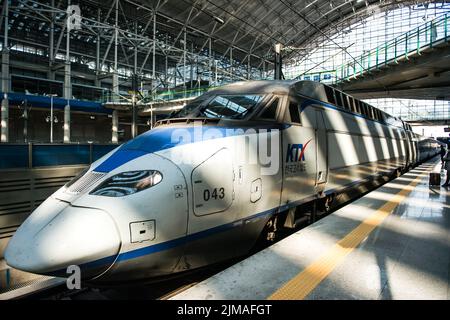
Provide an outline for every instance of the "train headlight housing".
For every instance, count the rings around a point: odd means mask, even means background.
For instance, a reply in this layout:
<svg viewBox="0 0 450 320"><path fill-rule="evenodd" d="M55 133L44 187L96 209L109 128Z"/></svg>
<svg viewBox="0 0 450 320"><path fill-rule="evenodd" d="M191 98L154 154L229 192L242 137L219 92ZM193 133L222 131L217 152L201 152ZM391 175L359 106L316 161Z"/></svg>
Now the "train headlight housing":
<svg viewBox="0 0 450 320"><path fill-rule="evenodd" d="M89 194L96 195L106 196L113 197L119 197L128 195L133 194L138 192L149 188L161 182L162 180L162 175L159 171L153 170L145 170L141 171L134 171L124 172L117 174L105 181L99 186Z"/></svg>

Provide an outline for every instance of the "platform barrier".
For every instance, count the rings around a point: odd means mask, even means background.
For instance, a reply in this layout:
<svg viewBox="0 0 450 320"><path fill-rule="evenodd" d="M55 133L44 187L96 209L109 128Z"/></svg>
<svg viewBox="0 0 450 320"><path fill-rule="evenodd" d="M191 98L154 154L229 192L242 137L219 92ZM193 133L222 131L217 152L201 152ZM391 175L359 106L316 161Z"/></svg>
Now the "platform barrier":
<svg viewBox="0 0 450 320"><path fill-rule="evenodd" d="M36 144L32 143L26 144L11 144L0 144L0 169L6 169L33 168L55 166L80 165L86 165L95 161L118 146L117 144Z"/></svg>

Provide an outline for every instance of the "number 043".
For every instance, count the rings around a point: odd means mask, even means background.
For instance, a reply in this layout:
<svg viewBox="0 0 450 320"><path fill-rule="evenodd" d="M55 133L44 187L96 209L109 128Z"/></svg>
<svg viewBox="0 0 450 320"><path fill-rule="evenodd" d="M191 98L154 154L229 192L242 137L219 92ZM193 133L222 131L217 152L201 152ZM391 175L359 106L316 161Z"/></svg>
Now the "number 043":
<svg viewBox="0 0 450 320"><path fill-rule="evenodd" d="M203 192L203 195L204 201L208 201L212 199L216 200L219 199L223 199L225 196L225 191L223 187L219 188L215 188L211 190L207 189L206 188Z"/></svg>

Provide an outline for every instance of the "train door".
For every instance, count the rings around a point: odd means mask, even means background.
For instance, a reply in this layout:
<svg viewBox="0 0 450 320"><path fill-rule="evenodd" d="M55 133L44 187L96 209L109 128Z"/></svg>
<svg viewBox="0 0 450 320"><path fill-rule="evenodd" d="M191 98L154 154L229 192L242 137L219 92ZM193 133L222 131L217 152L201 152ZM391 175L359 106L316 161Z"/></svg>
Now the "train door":
<svg viewBox="0 0 450 320"><path fill-rule="evenodd" d="M284 122L289 125L282 133L282 154L283 176L283 182L281 200L281 205L291 205L291 203L301 204L302 202L306 201L315 193L316 177L316 136L315 132L316 122L316 113L315 108L311 106L303 109L300 113L300 100L291 96L286 109Z"/></svg>
<svg viewBox="0 0 450 320"><path fill-rule="evenodd" d="M190 179L190 206L188 224L188 236L190 240L185 244L184 255L177 267L178 271L210 264L232 256L233 250L237 250L238 242L233 245L233 241L239 241L240 229L230 226L236 219L238 210L235 199L235 191L236 175L232 155L230 148L223 147L211 154L208 148L204 149L205 160L192 169Z"/></svg>
<svg viewBox="0 0 450 320"><path fill-rule="evenodd" d="M410 146L410 139L407 124L402 119L403 129L401 135L403 145L402 150L404 150L404 154L402 155L403 161L402 167L407 168L410 162L411 153Z"/></svg>
<svg viewBox="0 0 450 320"><path fill-rule="evenodd" d="M316 181L315 179L316 187L316 192L323 191L328 178L328 173L327 134L323 112L320 110L316 110L316 114L315 119L316 121L315 126L316 148Z"/></svg>

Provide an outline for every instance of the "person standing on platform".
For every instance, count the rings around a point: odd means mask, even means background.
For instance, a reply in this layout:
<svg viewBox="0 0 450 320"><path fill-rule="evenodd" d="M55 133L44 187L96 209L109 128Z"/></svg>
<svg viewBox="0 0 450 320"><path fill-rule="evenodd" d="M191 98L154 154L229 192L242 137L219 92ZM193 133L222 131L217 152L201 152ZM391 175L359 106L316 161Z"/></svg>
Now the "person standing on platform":
<svg viewBox="0 0 450 320"><path fill-rule="evenodd" d="M441 151L440 149L440 153L441 161L442 169L444 169L444 157L446 153L446 150L444 146L442 145L440 145Z"/></svg>
<svg viewBox="0 0 450 320"><path fill-rule="evenodd" d="M446 187L448 187L450 182L450 145L448 149L447 147L447 151L443 157L444 165L443 167L446 172L446 180L444 184L441 186Z"/></svg>

